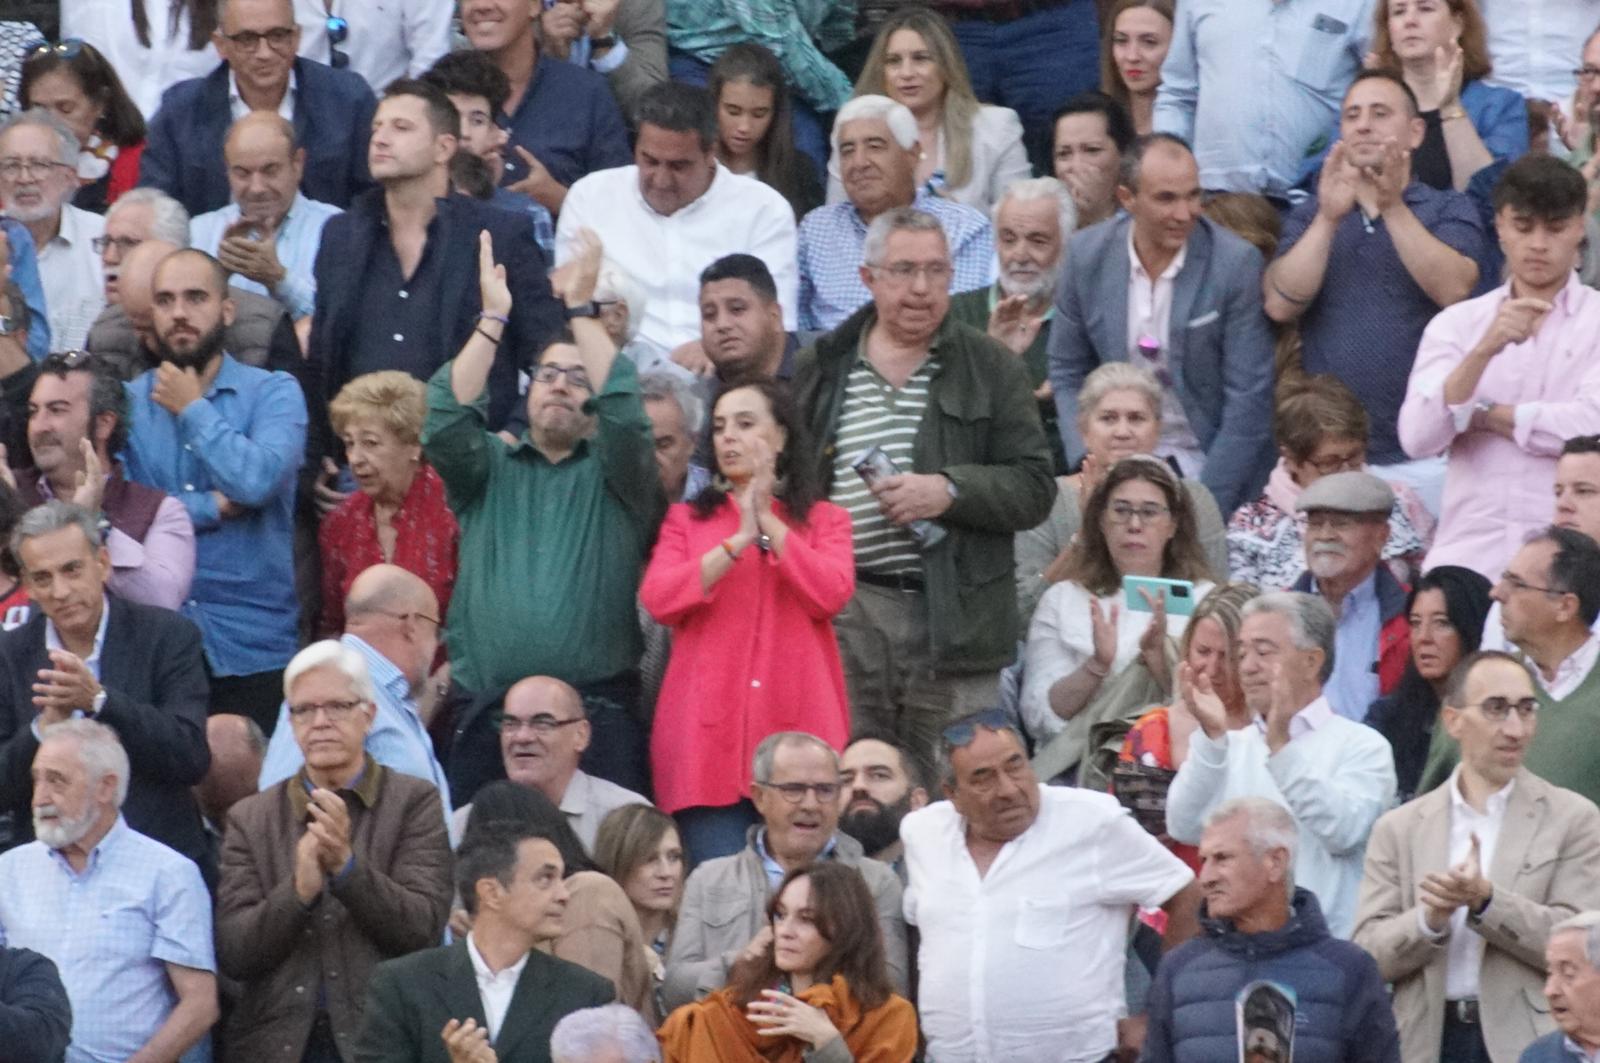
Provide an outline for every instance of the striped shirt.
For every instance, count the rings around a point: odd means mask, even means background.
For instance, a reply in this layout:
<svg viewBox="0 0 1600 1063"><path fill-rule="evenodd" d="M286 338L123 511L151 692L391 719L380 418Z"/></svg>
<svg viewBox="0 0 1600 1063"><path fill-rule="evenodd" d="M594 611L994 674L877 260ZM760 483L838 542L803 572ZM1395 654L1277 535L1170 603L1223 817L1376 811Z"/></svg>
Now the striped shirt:
<svg viewBox="0 0 1600 1063"><path fill-rule="evenodd" d="M847 380L846 392L835 436L833 484L829 500L847 509L851 518L856 569L882 575L921 574L921 559L914 537L903 527L895 525L883 515L874 497L852 465L862 453L877 445L906 473L912 470L914 440L927 408L930 382L938 367L937 354L932 351L901 388L895 389L874 368L866 356L865 347L870 328L862 331L861 346Z"/></svg>

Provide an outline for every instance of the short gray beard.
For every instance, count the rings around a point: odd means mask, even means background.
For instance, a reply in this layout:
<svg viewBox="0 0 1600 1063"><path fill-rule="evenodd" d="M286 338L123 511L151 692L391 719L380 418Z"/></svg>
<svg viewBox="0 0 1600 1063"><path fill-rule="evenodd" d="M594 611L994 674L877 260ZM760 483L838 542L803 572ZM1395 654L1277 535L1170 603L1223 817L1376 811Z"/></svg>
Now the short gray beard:
<svg viewBox="0 0 1600 1063"><path fill-rule="evenodd" d="M1337 577L1342 574L1349 562L1349 555L1346 551L1333 552L1329 551L1317 552L1314 548L1308 555L1307 567L1314 577L1321 580Z"/></svg>
<svg viewBox="0 0 1600 1063"><path fill-rule="evenodd" d="M51 205L47 195L44 201L40 206L33 208L20 207L13 203L9 202L2 204L5 214L18 222L29 224L46 220L58 214L62 209L60 204Z"/></svg>
<svg viewBox="0 0 1600 1063"><path fill-rule="evenodd" d="M97 812L91 804L87 806L82 817L75 819L63 816L57 806L48 805L34 811L34 831L37 839L53 850L61 850L77 843L90 831L97 817ZM56 817L52 823L41 823L41 812L49 812Z"/></svg>
<svg viewBox="0 0 1600 1063"><path fill-rule="evenodd" d="M1010 274L1002 264L1000 272L1000 286L1003 293L1008 296L1025 296L1031 299L1053 297L1063 264L1058 260L1055 266L1041 273L1035 281L1025 284L1014 283L1010 278Z"/></svg>

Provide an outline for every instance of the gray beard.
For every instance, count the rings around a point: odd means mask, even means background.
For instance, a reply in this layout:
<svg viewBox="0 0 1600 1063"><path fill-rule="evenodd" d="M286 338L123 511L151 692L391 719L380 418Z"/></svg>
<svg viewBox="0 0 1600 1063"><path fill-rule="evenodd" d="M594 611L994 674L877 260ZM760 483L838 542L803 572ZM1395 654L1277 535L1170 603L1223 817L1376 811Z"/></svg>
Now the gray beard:
<svg viewBox="0 0 1600 1063"><path fill-rule="evenodd" d="M61 815L56 806L45 806L46 809L55 813L57 818L51 823L41 823L38 809L34 814L34 831L37 839L53 850L59 850L75 844L88 833L96 818L96 810L91 806L87 807L82 818L72 819Z"/></svg>

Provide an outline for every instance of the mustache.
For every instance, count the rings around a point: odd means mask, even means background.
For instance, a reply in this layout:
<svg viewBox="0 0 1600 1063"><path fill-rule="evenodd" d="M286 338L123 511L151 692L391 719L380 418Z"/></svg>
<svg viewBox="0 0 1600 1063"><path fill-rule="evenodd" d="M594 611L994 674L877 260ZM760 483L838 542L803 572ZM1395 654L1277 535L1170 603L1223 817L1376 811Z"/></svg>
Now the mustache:
<svg viewBox="0 0 1600 1063"><path fill-rule="evenodd" d="M1310 545L1310 555L1314 557L1329 556L1344 558L1349 553L1346 547L1339 543L1318 542Z"/></svg>

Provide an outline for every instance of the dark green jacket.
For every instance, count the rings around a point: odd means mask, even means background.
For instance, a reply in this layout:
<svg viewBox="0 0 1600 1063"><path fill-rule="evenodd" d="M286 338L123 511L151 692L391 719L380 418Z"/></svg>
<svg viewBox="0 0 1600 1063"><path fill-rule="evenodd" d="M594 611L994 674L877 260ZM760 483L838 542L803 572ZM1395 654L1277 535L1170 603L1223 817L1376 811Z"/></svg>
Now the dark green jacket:
<svg viewBox="0 0 1600 1063"><path fill-rule="evenodd" d="M945 475L956 487L958 495L940 521L950 534L922 555L933 660L939 671L959 673L998 670L1014 661L1019 630L1014 587L1013 536L1047 518L1056 490L1050 455L1025 367L1010 352L981 333L947 316L934 340L940 365L930 384L928 409L913 446L913 472ZM793 389L803 418L818 445L814 453L824 488L831 488L835 436L849 375L863 335L875 320L875 307L870 303L801 353Z"/></svg>

